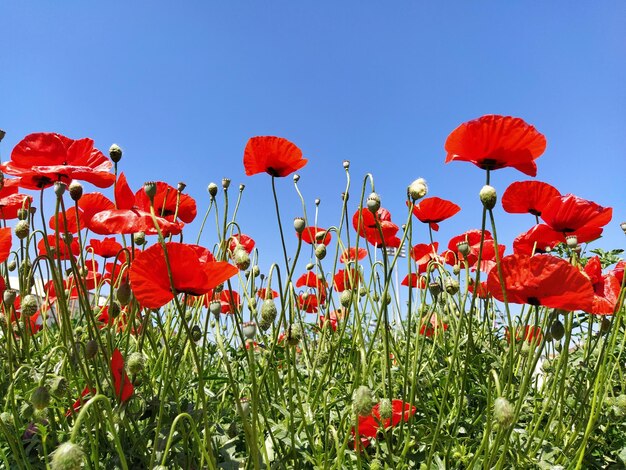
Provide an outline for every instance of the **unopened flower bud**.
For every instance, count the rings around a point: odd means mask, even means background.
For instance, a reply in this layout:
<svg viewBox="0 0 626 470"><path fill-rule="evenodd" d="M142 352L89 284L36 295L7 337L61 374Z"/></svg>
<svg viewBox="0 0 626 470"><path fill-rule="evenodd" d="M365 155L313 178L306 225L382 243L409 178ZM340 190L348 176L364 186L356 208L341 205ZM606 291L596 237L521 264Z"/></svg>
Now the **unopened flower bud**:
<svg viewBox="0 0 626 470"><path fill-rule="evenodd" d="M216 196L218 191L218 186L214 183L210 183L207 188L208 192L212 198Z"/></svg>
<svg viewBox="0 0 626 470"><path fill-rule="evenodd" d="M69 189L70 196L73 201L79 201L83 194L83 187L81 183L75 180L70 183L68 190Z"/></svg>
<svg viewBox="0 0 626 470"><path fill-rule="evenodd" d="M47 408L50 402L50 394L47 388L43 386L38 386L33 392L31 396L31 402L36 410L41 410Z"/></svg>
<svg viewBox="0 0 626 470"><path fill-rule="evenodd" d="M445 282L445 289L448 294L452 295L456 294L459 290L460 286L458 281L455 279L448 278Z"/></svg>
<svg viewBox="0 0 626 470"><path fill-rule="evenodd" d="M253 340L255 338L257 326L254 322L246 322L242 324L242 328L243 334L245 339L249 340Z"/></svg>
<svg viewBox="0 0 626 470"><path fill-rule="evenodd" d="M565 329L563 323L557 319L552 324L550 328L550 332L552 336L556 341L560 341L563 337L565 333Z"/></svg>
<svg viewBox="0 0 626 470"><path fill-rule="evenodd" d="M15 226L14 230L16 237L20 239L24 239L29 236L30 230L30 226L27 220L19 220Z"/></svg>
<svg viewBox="0 0 626 470"><path fill-rule="evenodd" d="M261 320L258 325L261 330L265 331L270 328L277 316L277 308L275 302L272 297L264 300L261 309Z"/></svg>
<svg viewBox="0 0 626 470"><path fill-rule="evenodd" d="M49 382L50 391L53 395L58 396L64 396L68 392L69 386L68 382L66 378L61 376L54 376Z"/></svg>
<svg viewBox="0 0 626 470"><path fill-rule="evenodd" d="M12 259L8 264L8 269L11 273L12 272L16 269L17 265L17 263L15 259Z"/></svg>
<svg viewBox="0 0 626 470"><path fill-rule="evenodd" d="M408 186L407 193L409 197L413 202L424 197L427 193L428 189L426 181L422 178L419 178L414 181Z"/></svg>
<svg viewBox="0 0 626 470"><path fill-rule="evenodd" d="M372 192L368 197L366 202L368 210L373 213L376 213L379 209L381 205L381 201L379 196L376 192Z"/></svg>
<svg viewBox="0 0 626 470"><path fill-rule="evenodd" d="M349 193L347 192L342 192L341 195L341 200L345 202L347 202L349 199Z"/></svg>
<svg viewBox="0 0 626 470"><path fill-rule="evenodd" d="M507 428L513 423L514 415L514 408L511 404L506 398L502 397L498 397L494 403L494 416L498 424L503 427Z"/></svg>
<svg viewBox="0 0 626 470"><path fill-rule="evenodd" d="M116 292L116 297L118 301L121 305L126 305L130 302L132 293L130 285L127 281L123 280L120 284Z"/></svg>
<svg viewBox="0 0 626 470"><path fill-rule="evenodd" d="M157 187L156 182L150 181L145 183L144 184L143 188L150 201L152 202L155 196L157 191Z"/></svg>
<svg viewBox="0 0 626 470"><path fill-rule="evenodd" d="M306 270L309 271L313 269L315 265L313 264L315 263L309 262L305 267Z"/></svg>
<svg viewBox="0 0 626 470"><path fill-rule="evenodd" d="M438 282L431 282L428 287L430 292L433 297L437 297L441 292L442 288L441 289L441 284Z"/></svg>
<svg viewBox="0 0 626 470"><path fill-rule="evenodd" d="M182 193L185 189L187 185L183 182L179 182L177 185L177 191L180 193Z"/></svg>
<svg viewBox="0 0 626 470"><path fill-rule="evenodd" d="M109 149L109 156L111 160L115 163L117 163L121 160L122 156L123 153L121 148L116 144L112 144L110 148Z"/></svg>
<svg viewBox="0 0 626 470"><path fill-rule="evenodd" d="M604 316L601 321L600 327L600 331L603 333L607 333L609 331L611 326L611 322L608 318Z"/></svg>
<svg viewBox="0 0 626 470"><path fill-rule="evenodd" d="M578 239L576 235L568 235L566 238L566 243L568 247L568 248L573 249L577 247L578 245Z"/></svg>
<svg viewBox="0 0 626 470"><path fill-rule="evenodd" d="M353 410L355 415L360 416L367 416L371 414L374 403L374 397L372 391L366 385L361 385L354 391L353 398Z"/></svg>
<svg viewBox="0 0 626 470"><path fill-rule="evenodd" d="M326 247L324 244L320 244L316 246L315 251L315 255L317 259L321 260L325 258L327 251Z"/></svg>
<svg viewBox="0 0 626 470"><path fill-rule="evenodd" d="M344 308L348 308L350 305L352 301L352 297L353 295L351 290L345 289L340 295L340 303Z"/></svg>
<svg viewBox="0 0 626 470"><path fill-rule="evenodd" d="M108 314L110 318L116 318L120 315L121 311L121 308L120 304L116 302L112 302L108 307Z"/></svg>
<svg viewBox="0 0 626 470"><path fill-rule="evenodd" d="M50 463L51 470L77 470L81 469L84 462L84 454L81 448L76 444L70 441L68 441L60 445L52 454L51 465Z"/></svg>
<svg viewBox="0 0 626 470"><path fill-rule="evenodd" d="M254 265L252 269L252 273L254 277L258 277L261 273L260 274L260 269L258 265Z"/></svg>
<svg viewBox="0 0 626 470"><path fill-rule="evenodd" d="M304 219L300 217L296 217L294 220L294 228L298 234L303 232L306 226L305 220Z"/></svg>
<svg viewBox="0 0 626 470"><path fill-rule="evenodd" d="M16 299L17 293L17 291L13 289L6 289L3 294L3 298L5 306L10 307L8 306L13 306Z"/></svg>
<svg viewBox="0 0 626 470"><path fill-rule="evenodd" d="M488 185L484 185L482 189L480 190L479 195L481 201L484 207L489 210L494 208L496 204L497 200L497 194L496 189L492 186Z"/></svg>
<svg viewBox="0 0 626 470"><path fill-rule="evenodd" d="M133 352L128 356L127 361L127 368L131 375L136 375L142 372L145 366L146 357L142 353L138 352Z"/></svg>
<svg viewBox="0 0 626 470"><path fill-rule="evenodd" d="M286 338L289 345L295 346L299 343L302 338L302 330L299 324L295 323L288 326Z"/></svg>
<svg viewBox="0 0 626 470"><path fill-rule="evenodd" d="M20 208L17 212L17 216L18 220L23 221L27 220L29 215L29 210L24 208Z"/></svg>
<svg viewBox="0 0 626 470"><path fill-rule="evenodd" d="M36 313L39 308L37 298L33 295L29 294L24 296L21 300L21 314L27 317L30 317Z"/></svg>
<svg viewBox="0 0 626 470"><path fill-rule="evenodd" d="M87 360L95 358L96 355L98 351L99 346L96 340L90 340L85 343L85 356Z"/></svg>
<svg viewBox="0 0 626 470"><path fill-rule="evenodd" d="M622 222L620 225L621 228L624 232L626 235L626 222Z"/></svg>
<svg viewBox="0 0 626 470"><path fill-rule="evenodd" d="M141 231L133 234L133 239L135 244L139 246L143 246L146 242L146 237L145 232Z"/></svg>
<svg viewBox="0 0 626 470"><path fill-rule="evenodd" d="M453 267L453 274L455 275L459 275L461 269L459 264L454 264Z"/></svg>
<svg viewBox="0 0 626 470"><path fill-rule="evenodd" d="M391 401L388 398L384 398L380 401L379 406L379 411L381 419L390 419L392 416L393 410Z"/></svg>

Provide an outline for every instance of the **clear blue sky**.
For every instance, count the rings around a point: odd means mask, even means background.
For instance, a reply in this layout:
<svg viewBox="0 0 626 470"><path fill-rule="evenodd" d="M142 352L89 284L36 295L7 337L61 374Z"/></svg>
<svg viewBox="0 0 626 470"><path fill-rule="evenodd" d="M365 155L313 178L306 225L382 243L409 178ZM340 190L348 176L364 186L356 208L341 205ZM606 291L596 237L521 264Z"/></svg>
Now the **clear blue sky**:
<svg viewBox="0 0 626 470"><path fill-rule="evenodd" d="M598 2L476 2L250 1L195 2L123 1L3 2L0 11L0 127L8 131L0 152L5 161L16 143L30 132L55 131L74 138L92 137L104 152L115 141L125 149L121 166L134 190L146 180L185 181L202 214L208 203L207 184L226 176L247 186L239 218L243 230L256 239L262 252L262 266L279 257L269 175L245 176L241 161L246 140L253 135L279 135L294 141L311 161L301 172L301 187L312 215L314 198L321 198L320 225L337 224L345 180L341 162L349 158L354 183L349 214L353 214L363 174L372 172L383 203L399 225L404 221L405 187L418 176L428 179L431 195L450 199L463 207L460 214L442 224L437 240L446 245L449 237L480 225L480 207L477 194L485 179L482 170L461 161L445 165L444 140L459 123L491 112L522 117L546 135L549 148L538 161L538 179L614 209L614 217L598 247L624 247L624 236L618 224L626 218L626 6L622 0ZM510 248L513 237L532 226L533 217L508 215L498 209L501 240ZM278 182L282 211L291 238L291 219L303 213L289 178ZM492 180L500 195L510 182L527 178L513 169L497 170ZM423 227L415 241L426 241L427 231ZM198 231L192 228L186 239L192 241ZM215 236L203 237L206 245L214 243Z"/></svg>

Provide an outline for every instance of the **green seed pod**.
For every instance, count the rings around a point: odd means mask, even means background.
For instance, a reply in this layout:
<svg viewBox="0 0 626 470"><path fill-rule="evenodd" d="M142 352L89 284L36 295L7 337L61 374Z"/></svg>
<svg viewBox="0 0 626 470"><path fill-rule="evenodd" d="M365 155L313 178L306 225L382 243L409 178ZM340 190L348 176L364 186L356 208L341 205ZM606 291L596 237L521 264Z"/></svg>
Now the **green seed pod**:
<svg viewBox="0 0 626 470"><path fill-rule="evenodd" d="M497 200L497 193L494 187L486 185L480 190L479 195L480 199L483 205L487 209L492 209L495 207Z"/></svg>

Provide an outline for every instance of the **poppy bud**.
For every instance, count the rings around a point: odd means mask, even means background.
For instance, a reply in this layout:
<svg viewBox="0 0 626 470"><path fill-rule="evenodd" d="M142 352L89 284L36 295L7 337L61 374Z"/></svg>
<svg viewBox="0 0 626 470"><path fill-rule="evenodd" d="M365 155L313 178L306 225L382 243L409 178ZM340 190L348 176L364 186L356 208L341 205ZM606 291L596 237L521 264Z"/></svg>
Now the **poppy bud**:
<svg viewBox="0 0 626 470"><path fill-rule="evenodd" d="M66 378L61 376L56 376L49 381L50 390L52 394L58 396L62 396L66 394L69 388L68 382Z"/></svg>
<svg viewBox="0 0 626 470"><path fill-rule="evenodd" d="M221 302L218 300L214 300L210 302L209 308L210 312L216 317L220 317L219 316L221 312Z"/></svg>
<svg viewBox="0 0 626 470"><path fill-rule="evenodd" d="M350 290L344 290L340 295L340 303L344 308L348 308L350 306L352 299L352 291Z"/></svg>
<svg viewBox="0 0 626 470"><path fill-rule="evenodd" d="M481 201L484 207L489 210L493 209L495 207L497 200L497 194L496 189L492 186L488 185L484 185L482 189L480 190L479 195Z"/></svg>
<svg viewBox="0 0 626 470"><path fill-rule="evenodd" d="M277 308L273 299L269 298L265 299L261 307L261 320L258 326L262 331L266 331L272 325L275 320L277 316Z"/></svg>
<svg viewBox="0 0 626 470"><path fill-rule="evenodd" d="M600 331L603 333L605 333L609 331L611 326L611 322L608 318L604 317L603 316L601 322L600 327Z"/></svg>
<svg viewBox="0 0 626 470"><path fill-rule="evenodd" d="M349 169L350 165L350 161L348 160L343 160L342 164L344 169L347 170Z"/></svg>
<svg viewBox="0 0 626 470"><path fill-rule="evenodd" d="M318 198L316 198L315 201L315 205L318 206L319 206L319 205L321 202L322 201Z"/></svg>
<svg viewBox="0 0 626 470"><path fill-rule="evenodd" d="M309 262L305 267L306 270L309 271L314 268L315 265L311 262Z"/></svg>
<svg viewBox="0 0 626 470"><path fill-rule="evenodd" d="M456 294L459 290L460 286L458 281L455 279L448 278L445 282L445 289L448 294L452 295Z"/></svg>
<svg viewBox="0 0 626 470"><path fill-rule="evenodd" d="M145 183L144 184L143 188L145 192L152 204L153 199L156 194L157 188L156 182L150 181Z"/></svg>
<svg viewBox="0 0 626 470"><path fill-rule="evenodd" d="M2 141L6 134L6 132L4 130L0 129L0 142Z"/></svg>
<svg viewBox="0 0 626 470"><path fill-rule="evenodd" d="M24 208L20 208L17 212L17 218L22 221L27 219L29 215L29 210Z"/></svg>
<svg viewBox="0 0 626 470"><path fill-rule="evenodd" d="M294 220L294 229L295 229L297 233L301 234L304 230L306 226L305 220L304 219L300 217L296 217Z"/></svg>
<svg viewBox="0 0 626 470"><path fill-rule="evenodd" d="M573 249L577 247L578 245L578 240L576 235L568 235L566 238L566 243L568 247L568 248Z"/></svg>
<svg viewBox="0 0 626 470"><path fill-rule="evenodd" d="M133 234L133 239L135 244L139 246L143 246L146 242L146 238L145 232L141 231Z"/></svg>
<svg viewBox="0 0 626 470"><path fill-rule="evenodd" d="M453 274L455 275L459 275L461 269L459 264L454 264L453 267Z"/></svg>
<svg viewBox="0 0 626 470"><path fill-rule="evenodd" d="M299 181L300 177L300 175L296 173L296 174L293 175L293 179L294 183L297 183Z"/></svg>
<svg viewBox="0 0 626 470"><path fill-rule="evenodd" d="M5 306L10 307L8 306L13 306L16 299L17 293L17 291L13 289L6 289L3 294L3 298Z"/></svg>
<svg viewBox="0 0 626 470"><path fill-rule="evenodd" d="M127 368L131 375L136 375L142 372L145 366L145 362L146 358L142 353L138 352L133 352L128 356L127 361Z"/></svg>
<svg viewBox="0 0 626 470"><path fill-rule="evenodd" d="M130 301L132 292L131 291L130 284L126 281L123 280L120 284L117 290L116 295L117 299L121 305L127 305Z"/></svg>
<svg viewBox="0 0 626 470"><path fill-rule="evenodd" d="M28 221L24 220L19 220L16 225L14 229L15 235L20 239L24 239L29 236L30 231L30 227Z"/></svg>
<svg viewBox="0 0 626 470"><path fill-rule="evenodd" d="M253 340L256 334L256 324L253 322L246 322L242 324L242 328L243 334L245 339L249 340Z"/></svg>
<svg viewBox="0 0 626 470"><path fill-rule="evenodd" d="M389 305L391 302L391 294L388 292L386 292L382 298L382 304L385 305Z"/></svg>
<svg viewBox="0 0 626 470"><path fill-rule="evenodd" d="M33 416L34 410L32 404L28 402L24 402L20 407L19 413L20 417L24 420L28 420Z"/></svg>
<svg viewBox="0 0 626 470"><path fill-rule="evenodd" d="M214 183L210 183L208 186L207 190L211 197L215 197L218 191L218 186Z"/></svg>
<svg viewBox="0 0 626 470"><path fill-rule="evenodd" d="M353 410L356 416L367 416L371 414L374 403L374 399L372 391L366 385L361 385L354 391L353 398Z"/></svg>
<svg viewBox="0 0 626 470"><path fill-rule="evenodd" d="M375 214L379 209L381 204L380 198L378 194L374 192L372 192L368 197L366 202L368 210L373 213Z"/></svg>
<svg viewBox="0 0 626 470"><path fill-rule="evenodd" d="M90 340L85 343L85 355L86 359L93 359L96 355L98 351L98 344L96 340Z"/></svg>
<svg viewBox="0 0 626 470"><path fill-rule="evenodd" d="M258 277L261 273L260 274L260 269L258 265L254 265L252 269L252 273L254 277Z"/></svg>
<svg viewBox="0 0 626 470"><path fill-rule="evenodd" d="M514 408L511 404L506 398L502 397L498 397L494 403L494 416L498 424L503 427L507 428L513 423L514 415Z"/></svg>
<svg viewBox="0 0 626 470"><path fill-rule="evenodd" d="M302 337L302 330L299 324L291 324L288 328L286 337L288 344L292 346L296 346L300 341Z"/></svg>
<svg viewBox="0 0 626 470"><path fill-rule="evenodd" d="M433 297L437 297L441 292L442 288L439 282L431 282L428 287L430 292Z"/></svg>
<svg viewBox="0 0 626 470"><path fill-rule="evenodd" d="M250 265L250 256L242 245L238 245L235 249L233 253L233 259L235 263L240 270L246 270Z"/></svg>
<svg viewBox="0 0 626 470"><path fill-rule="evenodd" d="M81 448L76 444L69 441L60 445L52 454L51 465L50 464L51 470L80 470L84 461L84 454Z"/></svg>
<svg viewBox="0 0 626 470"><path fill-rule="evenodd" d="M12 259L8 264L8 269L11 273L12 272L16 269L17 265L17 264L15 260L16 259Z"/></svg>
<svg viewBox="0 0 626 470"><path fill-rule="evenodd" d="M414 181L408 186L407 193L411 200L415 201L424 197L428 193L428 188L426 182L423 178L419 178Z"/></svg>
<svg viewBox="0 0 626 470"><path fill-rule="evenodd" d="M392 404L390 400L386 398L385 398L380 401L379 406L379 411L381 419L389 419L392 417L393 407L392 409Z"/></svg>
<svg viewBox="0 0 626 470"><path fill-rule="evenodd" d="M50 394L47 388L43 386L38 386L33 392L31 396L31 402L36 410L40 410L45 409L49 405L50 401Z"/></svg>
<svg viewBox="0 0 626 470"><path fill-rule="evenodd" d="M121 309L120 304L114 302L110 304L108 309L108 313L111 318L116 318L120 315L121 311Z"/></svg>
<svg viewBox="0 0 626 470"><path fill-rule="evenodd" d="M325 258L327 251L326 247L324 244L320 244L316 246L315 251L315 255L317 259L321 260Z"/></svg>
<svg viewBox="0 0 626 470"><path fill-rule="evenodd" d="M177 186L177 191L180 193L182 193L186 187L186 184L183 182L179 182Z"/></svg>
<svg viewBox="0 0 626 470"><path fill-rule="evenodd" d="M29 294L24 296L21 300L21 312L25 317L30 317L36 313L39 308L37 298L33 295Z"/></svg>
<svg viewBox="0 0 626 470"><path fill-rule="evenodd" d="M550 328L550 332L552 336L556 341L560 341L563 337L565 333L565 329L563 323L557 319L552 324Z"/></svg>
<svg viewBox="0 0 626 470"><path fill-rule="evenodd" d="M622 222L620 225L621 228L624 232L626 235L626 222Z"/></svg>
<svg viewBox="0 0 626 470"><path fill-rule="evenodd" d="M73 201L79 201L83 194L83 187L81 183L77 181L72 181L68 188L69 190L70 196Z"/></svg>
<svg viewBox="0 0 626 470"><path fill-rule="evenodd" d="M67 188L66 184L60 181L56 181L54 184L54 192L57 197L58 198L62 197L62 196Z"/></svg>
<svg viewBox="0 0 626 470"><path fill-rule="evenodd" d="M123 153L121 148L116 144L112 144L110 148L109 149L109 156L111 160L115 163L117 163L121 160L122 156Z"/></svg>
<svg viewBox="0 0 626 470"><path fill-rule="evenodd" d="M465 257L470 253L470 249L469 245L467 241L462 241L457 244L457 251Z"/></svg>

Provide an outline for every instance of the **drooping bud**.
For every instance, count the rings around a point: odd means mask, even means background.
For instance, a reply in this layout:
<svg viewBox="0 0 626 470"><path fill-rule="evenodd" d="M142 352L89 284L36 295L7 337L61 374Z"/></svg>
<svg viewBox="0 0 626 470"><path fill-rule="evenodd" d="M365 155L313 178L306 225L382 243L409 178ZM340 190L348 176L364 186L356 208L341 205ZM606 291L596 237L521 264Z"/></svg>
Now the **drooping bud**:
<svg viewBox="0 0 626 470"><path fill-rule="evenodd" d="M85 343L85 355L86 359L94 359L98 351L99 346L96 340L90 340Z"/></svg>
<svg viewBox="0 0 626 470"><path fill-rule="evenodd" d="M17 216L18 220L23 221L28 219L29 214L29 210L24 208L20 208L17 212Z"/></svg>
<svg viewBox="0 0 626 470"><path fill-rule="evenodd" d="M213 183L213 182L209 184L207 189L209 194L213 198L217 195L218 189L218 188L217 184Z"/></svg>
<svg viewBox="0 0 626 470"><path fill-rule="evenodd" d="M514 415L514 408L511 404L506 398L502 397L498 397L494 403L494 416L498 424L503 427L507 428L513 423Z"/></svg>
<svg viewBox="0 0 626 470"><path fill-rule="evenodd" d="M8 307L13 306L16 299L17 293L17 291L13 289L8 289L4 291L3 295L4 305Z"/></svg>
<svg viewBox="0 0 626 470"><path fill-rule="evenodd" d="M414 202L419 199L423 198L427 194L428 190L426 181L422 178L418 178L409 185L407 191L408 197Z"/></svg>
<svg viewBox="0 0 626 470"><path fill-rule="evenodd" d="M294 228L298 234L303 232L306 226L306 223L304 219L300 217L296 217L294 220Z"/></svg>
<svg viewBox="0 0 626 470"><path fill-rule="evenodd" d="M275 320L277 316L277 308L275 303L273 299L269 298L264 300L261 309L261 320L258 325L261 330L264 331L268 330Z"/></svg>
<svg viewBox="0 0 626 470"><path fill-rule="evenodd" d="M29 294L24 296L21 300L21 314L27 317L30 317L36 313L39 308L37 298L33 295Z"/></svg>
<svg viewBox="0 0 626 470"><path fill-rule="evenodd" d="M258 277L261 273L260 274L260 269L258 265L254 265L252 269L252 274L254 277Z"/></svg>
<svg viewBox="0 0 626 470"><path fill-rule="evenodd" d="M19 220L16 225L14 229L15 235L20 239L24 239L29 236L30 230L30 226L27 220Z"/></svg>
<svg viewBox="0 0 626 470"><path fill-rule="evenodd" d="M38 386L33 392L31 396L31 402L36 410L41 410L47 408L50 402L50 394L47 388L43 386Z"/></svg>
<svg viewBox="0 0 626 470"><path fill-rule="evenodd" d="M17 263L15 259L12 259L8 264L8 269L11 273L12 272L16 269L17 265Z"/></svg>
<svg viewBox="0 0 626 470"><path fill-rule="evenodd" d="M51 470L80 470L84 461L84 454L81 448L75 443L69 441L62 444L53 452L50 466Z"/></svg>
<svg viewBox="0 0 626 470"><path fill-rule="evenodd" d="M109 156L111 160L115 163L117 163L121 160L122 156L123 153L121 148L116 144L112 144L110 148L109 149Z"/></svg>
<svg viewBox="0 0 626 470"><path fill-rule="evenodd" d="M381 205L381 201L379 196L377 193L373 192L368 196L366 203L369 211L375 214L379 209Z"/></svg>
<svg viewBox="0 0 626 470"><path fill-rule="evenodd" d="M431 282L428 287L430 292L433 297L437 297L441 292L442 288L441 289L441 284L438 282Z"/></svg>
<svg viewBox="0 0 626 470"><path fill-rule="evenodd" d="M67 379L61 376L54 376L49 382L50 391L53 395L58 396L63 396L67 393L69 389L69 385Z"/></svg>
<svg viewBox="0 0 626 470"><path fill-rule="evenodd" d="M460 286L459 281L455 280L457 279L447 278L445 282L445 289L448 294L452 295L456 294L459 290Z"/></svg>
<svg viewBox="0 0 626 470"><path fill-rule="evenodd" d="M347 202L349 199L349 193L347 192L342 192L341 195L341 200L345 202Z"/></svg>
<svg viewBox="0 0 626 470"><path fill-rule="evenodd" d="M293 175L293 179L294 183L297 183L299 181L300 177L300 175L296 173L296 174Z"/></svg>
<svg viewBox="0 0 626 470"><path fill-rule="evenodd" d="M142 372L145 366L146 357L142 353L138 352L133 352L128 356L127 361L127 368L131 375L136 375Z"/></svg>
<svg viewBox="0 0 626 470"><path fill-rule="evenodd" d="M242 329L244 338L248 340L252 340L254 339L256 334L257 326L254 322L244 322L242 325Z"/></svg>
<svg viewBox="0 0 626 470"><path fill-rule="evenodd" d="M315 255L317 259L321 260L325 258L327 251L326 247L324 244L320 244L316 246L315 251Z"/></svg>
<svg viewBox="0 0 626 470"><path fill-rule="evenodd" d="M563 324L560 320L556 319L552 324L550 328L550 332L552 336L556 341L560 341L563 337L565 333L565 329Z"/></svg>
<svg viewBox="0 0 626 470"><path fill-rule="evenodd" d="M360 416L367 416L371 414L374 403L374 397L372 391L366 385L361 385L354 391L353 398L353 410L355 415Z"/></svg>
<svg viewBox="0 0 626 470"><path fill-rule="evenodd" d="M459 275L460 273L461 268L459 264L454 264L453 267L453 274L455 275Z"/></svg>
<svg viewBox="0 0 626 470"><path fill-rule="evenodd" d="M130 302L132 293L130 285L126 280L122 280L116 292L116 297L118 301L121 305L126 305Z"/></svg>
<svg viewBox="0 0 626 470"><path fill-rule="evenodd" d="M493 209L495 207L497 200L497 194L496 189L492 186L488 185L484 185L482 189L480 190L479 195L481 201L484 207L489 210Z"/></svg>
<svg viewBox="0 0 626 470"><path fill-rule="evenodd" d="M83 187L81 183L77 181L73 180L69 186L69 190L70 196L73 201L79 201L83 194Z"/></svg>

